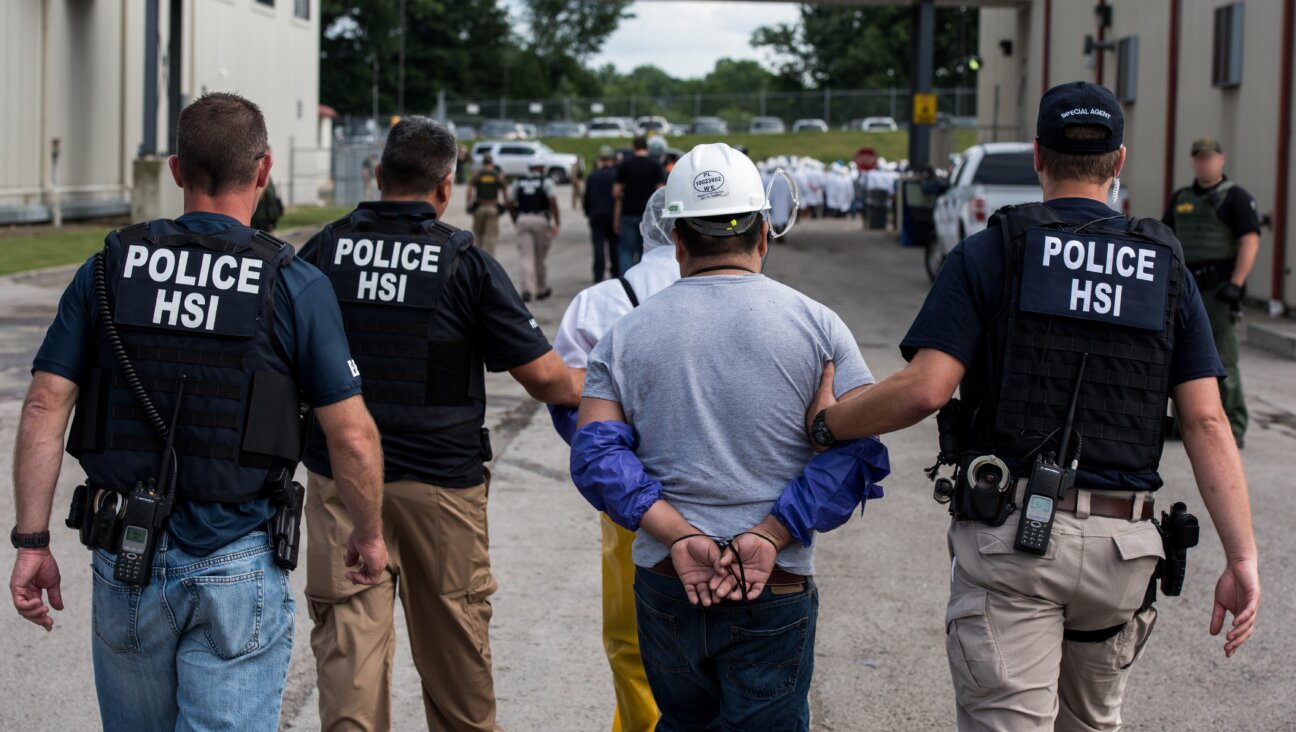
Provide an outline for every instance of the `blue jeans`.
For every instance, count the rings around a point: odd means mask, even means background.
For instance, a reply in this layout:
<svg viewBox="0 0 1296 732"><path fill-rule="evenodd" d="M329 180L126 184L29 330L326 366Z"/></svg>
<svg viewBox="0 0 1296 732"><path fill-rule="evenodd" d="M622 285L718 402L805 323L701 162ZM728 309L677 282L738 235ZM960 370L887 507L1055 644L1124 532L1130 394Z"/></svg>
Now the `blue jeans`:
<svg viewBox="0 0 1296 732"><path fill-rule="evenodd" d="M275 565L266 534L258 530L204 557L191 556L169 544L166 532L160 536L150 583L141 589L120 584L112 579L115 556L97 548L93 554L93 662L103 730L276 730L292 648L295 604L285 571Z"/></svg>
<svg viewBox="0 0 1296 732"><path fill-rule="evenodd" d="M642 216L628 216L622 215L619 220L619 250L618 265L620 273L625 273L631 267L639 262L642 256L644 243L640 227Z"/></svg>
<svg viewBox="0 0 1296 732"><path fill-rule="evenodd" d="M810 729L808 696L813 671L818 592L811 578L803 591L777 596L771 587L752 603L726 602L707 608L690 605L680 581L639 568L635 576L636 609L641 653L649 684L662 714L657 732L681 732L687 730L785 730L799 732Z"/></svg>

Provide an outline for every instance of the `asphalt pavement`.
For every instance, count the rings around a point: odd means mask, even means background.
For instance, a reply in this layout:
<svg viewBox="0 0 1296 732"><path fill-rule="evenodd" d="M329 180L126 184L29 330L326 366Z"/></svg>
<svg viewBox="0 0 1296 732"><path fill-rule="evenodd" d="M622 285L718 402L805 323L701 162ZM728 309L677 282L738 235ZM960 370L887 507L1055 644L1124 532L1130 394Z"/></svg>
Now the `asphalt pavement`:
<svg viewBox="0 0 1296 732"><path fill-rule="evenodd" d="M569 484L566 448L550 427L547 413L505 374L490 376L488 422L495 436L491 509L492 560L500 585L491 632L500 723L509 730L595 731L610 728L613 698L600 636L598 517ZM1127 730L1296 730L1296 560L1296 502L1285 458L1296 451L1296 364L1247 347L1242 365L1254 421L1244 456L1254 504L1264 595L1255 636L1233 659L1224 659L1221 639L1207 635L1214 581L1225 563L1221 547L1196 491L1181 443L1168 443L1162 469L1168 483L1158 501L1186 500L1202 519L1202 546L1192 551L1184 597L1161 599L1158 627L1130 677L1124 716ZM953 728L954 708L943 640L949 564L944 533L949 521L921 471L934 460L936 438L934 418L886 439L894 466L885 497L837 532L819 537L818 563L821 610L811 699L815 730L925 730ZM836 310L851 328L867 361L879 379L903 366L896 347L928 289L920 251L896 246L893 235L861 232L859 221L800 221L786 244L774 245L766 272ZM94 729L98 719L90 660L90 558L60 521L81 470L66 458L55 505L53 550L61 562L66 610L57 614L55 631L46 634L9 611L0 614L8 663L0 667L0 729ZM0 447L12 444L31 359L73 268L0 278ZM564 208L564 227L549 257L555 297L532 308L545 333L553 335L566 303L590 281L588 233L579 214ZM318 727L308 620L300 594L304 574L292 576L299 597L295 651L284 703L283 728L307 731ZM401 630L394 684L396 729L424 728L420 687ZM499 257L511 274L518 275L515 233L503 223ZM12 496L0 492L0 516L12 516ZM0 474L10 474L10 450L0 448ZM448 222L466 226L467 218L455 207Z"/></svg>

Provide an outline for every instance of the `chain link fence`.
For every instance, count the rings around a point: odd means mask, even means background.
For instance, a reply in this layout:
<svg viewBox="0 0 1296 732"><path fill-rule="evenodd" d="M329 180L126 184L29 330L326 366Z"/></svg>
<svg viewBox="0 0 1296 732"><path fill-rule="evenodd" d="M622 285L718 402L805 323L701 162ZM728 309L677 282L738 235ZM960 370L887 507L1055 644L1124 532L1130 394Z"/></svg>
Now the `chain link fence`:
<svg viewBox="0 0 1296 732"><path fill-rule="evenodd" d="M489 119L505 119L538 125L557 120L584 122L596 117L635 117L651 115L663 116L673 123L686 123L697 117L718 117L727 123L732 131L745 130L754 117L777 117L790 127L797 119L822 119L832 128L847 127L852 121L870 117L890 117L903 126L910 121L912 108L911 95L906 88L893 87L885 89L826 90L793 92L774 92L758 91L727 94L687 94L588 98L566 97L543 99L494 99L446 101L445 117L459 125L477 126ZM939 111L953 119L966 119L976 115L976 87L935 89Z"/></svg>

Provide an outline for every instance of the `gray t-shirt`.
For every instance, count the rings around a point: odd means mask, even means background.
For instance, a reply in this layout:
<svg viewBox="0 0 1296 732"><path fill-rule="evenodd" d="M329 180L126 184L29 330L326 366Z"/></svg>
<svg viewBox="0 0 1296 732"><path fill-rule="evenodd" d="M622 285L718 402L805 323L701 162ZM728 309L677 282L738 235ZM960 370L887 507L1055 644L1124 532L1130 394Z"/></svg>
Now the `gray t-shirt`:
<svg viewBox="0 0 1296 732"><path fill-rule="evenodd" d="M804 416L819 383L826 360L836 364L834 391L837 396L874 381L849 329L834 312L798 292L761 275L717 276L681 279L620 320L591 352L583 396L619 402L641 439L636 453L650 476L664 485L663 497L700 531L725 538L754 527L768 515L776 498L814 455L805 437ZM636 566L651 567L669 556L669 549L641 529L632 550ZM813 574L813 550L795 544L780 553L777 565L796 574Z"/></svg>

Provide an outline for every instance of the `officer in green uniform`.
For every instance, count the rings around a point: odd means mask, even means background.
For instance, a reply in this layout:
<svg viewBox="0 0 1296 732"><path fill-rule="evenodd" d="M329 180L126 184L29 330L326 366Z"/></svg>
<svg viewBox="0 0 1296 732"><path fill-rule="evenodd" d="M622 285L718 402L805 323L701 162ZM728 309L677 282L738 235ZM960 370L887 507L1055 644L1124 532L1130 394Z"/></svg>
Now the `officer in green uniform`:
<svg viewBox="0 0 1296 732"><path fill-rule="evenodd" d="M467 209L473 218L473 235L477 245L493 257L495 255L499 229L498 222L501 213L508 204L507 182L502 173L494 167L492 157L488 154L483 156L482 167L471 180L468 187Z"/></svg>
<svg viewBox="0 0 1296 732"><path fill-rule="evenodd" d="M1237 445L1243 447L1248 418L1240 375L1238 325L1247 278L1258 254L1260 227L1254 197L1223 174L1225 159L1220 143L1211 137L1194 141L1191 148L1195 182L1176 191L1162 221L1174 230L1182 245L1186 262L1202 294L1219 354L1228 375L1221 383L1221 395Z"/></svg>

